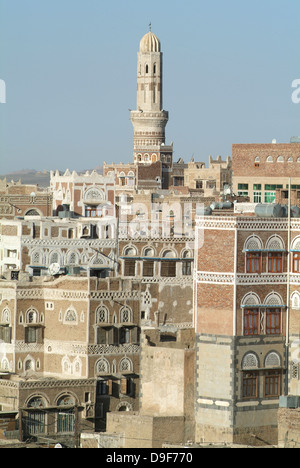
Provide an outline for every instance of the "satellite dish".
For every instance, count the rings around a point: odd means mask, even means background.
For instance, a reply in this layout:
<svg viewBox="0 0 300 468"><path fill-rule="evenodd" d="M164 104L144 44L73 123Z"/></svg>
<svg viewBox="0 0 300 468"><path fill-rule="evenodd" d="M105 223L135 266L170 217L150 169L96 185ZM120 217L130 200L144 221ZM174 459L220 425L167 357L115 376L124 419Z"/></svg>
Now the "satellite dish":
<svg viewBox="0 0 300 468"><path fill-rule="evenodd" d="M49 267L48 270L50 275L54 276L59 274L60 270L60 264L56 263L52 263Z"/></svg>

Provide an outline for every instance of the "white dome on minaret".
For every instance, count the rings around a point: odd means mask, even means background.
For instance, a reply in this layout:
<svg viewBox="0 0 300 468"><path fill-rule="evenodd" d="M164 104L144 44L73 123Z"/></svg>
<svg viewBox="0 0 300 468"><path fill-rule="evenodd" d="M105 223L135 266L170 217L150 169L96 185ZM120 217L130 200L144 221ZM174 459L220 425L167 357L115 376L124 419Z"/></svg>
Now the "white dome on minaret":
<svg viewBox="0 0 300 468"><path fill-rule="evenodd" d="M150 31L141 39L140 44L140 52L143 53L156 52L160 52L161 50L161 45L159 40L155 34L151 31Z"/></svg>

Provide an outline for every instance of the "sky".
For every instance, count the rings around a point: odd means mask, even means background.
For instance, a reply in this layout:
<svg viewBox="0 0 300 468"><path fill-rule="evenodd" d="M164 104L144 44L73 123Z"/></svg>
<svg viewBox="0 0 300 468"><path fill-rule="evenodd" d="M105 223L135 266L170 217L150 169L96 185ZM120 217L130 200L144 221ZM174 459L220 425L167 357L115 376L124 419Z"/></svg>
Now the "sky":
<svg viewBox="0 0 300 468"><path fill-rule="evenodd" d="M208 162L208 155L226 157L231 154L233 143L270 143L274 138L280 143L289 142L291 137L300 135L300 105L292 102L293 82L300 79L299 41L300 0L108 0L0 0L0 80L6 84L6 103L0 103L0 175L23 169L48 170L75 170L92 169L106 162L133 162L133 132L129 109L136 109L136 85L137 55L140 39L149 31L149 22L161 42L164 63L163 98L164 109L169 111L169 120L166 130L166 144L174 143L174 161L182 157L187 163L193 156L196 161Z"/></svg>

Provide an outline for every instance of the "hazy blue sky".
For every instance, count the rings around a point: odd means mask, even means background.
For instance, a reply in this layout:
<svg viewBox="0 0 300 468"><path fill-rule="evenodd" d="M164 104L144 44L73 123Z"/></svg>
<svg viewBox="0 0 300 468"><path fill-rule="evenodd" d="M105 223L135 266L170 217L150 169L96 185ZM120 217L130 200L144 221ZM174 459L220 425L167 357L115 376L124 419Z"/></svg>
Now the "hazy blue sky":
<svg viewBox="0 0 300 468"><path fill-rule="evenodd" d="M81 0L0 0L0 79L5 80L7 91L6 104L0 104L0 174L18 169L31 168L40 170L93 168L106 162L131 162L133 133L128 108L136 109L136 62L140 39L148 30L148 23L152 21L152 30L161 40L164 57L164 107L171 114L166 130L166 143L174 142L175 160L182 156L188 162L193 155L199 161L207 161L209 153L214 157L231 155L231 144L236 143L269 143L274 137L279 142L289 142L291 136L300 135L300 105L292 104L292 81L300 78L300 4L298 0Z"/></svg>

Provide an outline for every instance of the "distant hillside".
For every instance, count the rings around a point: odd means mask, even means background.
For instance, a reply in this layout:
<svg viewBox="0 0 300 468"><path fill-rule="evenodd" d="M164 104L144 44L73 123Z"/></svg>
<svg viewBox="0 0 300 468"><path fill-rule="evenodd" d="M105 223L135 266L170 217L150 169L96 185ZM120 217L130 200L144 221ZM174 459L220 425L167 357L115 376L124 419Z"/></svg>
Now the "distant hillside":
<svg viewBox="0 0 300 468"><path fill-rule="evenodd" d="M46 171L38 171L27 169L29 170L23 170L17 171L2 175L0 175L0 180L6 178L8 182L12 181L16 182L21 179L22 184L34 185L38 185L42 187L48 187L50 184L50 173Z"/></svg>
<svg viewBox="0 0 300 468"><path fill-rule="evenodd" d="M9 183L12 179L15 183L21 179L22 184L34 185L38 185L41 187L49 187L50 183L50 172L46 171L39 171L28 169L20 170L6 174L0 176L0 180L6 178ZM103 166L99 166L94 169L101 174L103 173ZM80 171L75 171L79 174L84 173L89 170L91 173L92 169L87 169ZM63 174L63 171L60 172Z"/></svg>

